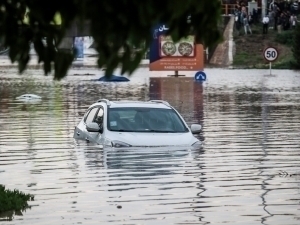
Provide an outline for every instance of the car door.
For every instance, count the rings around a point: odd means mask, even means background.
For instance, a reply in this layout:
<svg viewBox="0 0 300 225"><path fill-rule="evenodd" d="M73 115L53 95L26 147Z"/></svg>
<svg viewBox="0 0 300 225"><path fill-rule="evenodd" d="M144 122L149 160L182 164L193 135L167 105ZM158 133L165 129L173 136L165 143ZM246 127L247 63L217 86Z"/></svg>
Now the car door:
<svg viewBox="0 0 300 225"><path fill-rule="evenodd" d="M74 132L74 133L73 137L78 140L85 140L87 134L86 133L86 126L84 120L85 122L89 114L91 116L93 114L95 115L97 109L88 109L86 113L84 115L82 119L79 124L75 127Z"/></svg>
<svg viewBox="0 0 300 225"><path fill-rule="evenodd" d="M76 129L75 132L76 134L73 135L77 135L77 139L89 141L89 133L86 129L86 124L93 121L99 109L99 107L94 107L90 109L89 110L85 115L83 120Z"/></svg>

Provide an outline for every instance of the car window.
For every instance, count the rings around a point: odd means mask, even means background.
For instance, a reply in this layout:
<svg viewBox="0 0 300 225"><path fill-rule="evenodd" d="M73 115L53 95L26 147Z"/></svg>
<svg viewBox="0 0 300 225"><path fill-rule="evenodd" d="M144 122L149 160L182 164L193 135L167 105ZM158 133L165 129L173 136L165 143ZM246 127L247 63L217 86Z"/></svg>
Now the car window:
<svg viewBox="0 0 300 225"><path fill-rule="evenodd" d="M96 117L95 116L95 120L94 121L100 125L101 124L102 126L103 121L104 111L102 107L100 107Z"/></svg>
<svg viewBox="0 0 300 225"><path fill-rule="evenodd" d="M107 126L109 130L114 131L142 132L187 132L188 130L181 119L178 115L175 110L171 109L152 108L132 107L133 108L127 107L129 108L113 108L109 109L108 114L108 122Z"/></svg>
<svg viewBox="0 0 300 225"><path fill-rule="evenodd" d="M85 119L85 123L89 123L93 122L94 119L97 111L98 111L99 108L97 106L96 108L92 108L89 112L86 118Z"/></svg>

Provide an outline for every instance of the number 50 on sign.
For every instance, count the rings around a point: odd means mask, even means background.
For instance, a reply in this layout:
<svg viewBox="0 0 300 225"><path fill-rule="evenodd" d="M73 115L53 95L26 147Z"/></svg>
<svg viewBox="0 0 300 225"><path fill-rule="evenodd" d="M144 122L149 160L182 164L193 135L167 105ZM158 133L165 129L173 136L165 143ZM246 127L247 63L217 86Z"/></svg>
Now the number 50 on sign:
<svg viewBox="0 0 300 225"><path fill-rule="evenodd" d="M269 47L265 49L264 52L264 57L267 61L271 62L275 61L278 57L278 52L276 48L272 47Z"/></svg>

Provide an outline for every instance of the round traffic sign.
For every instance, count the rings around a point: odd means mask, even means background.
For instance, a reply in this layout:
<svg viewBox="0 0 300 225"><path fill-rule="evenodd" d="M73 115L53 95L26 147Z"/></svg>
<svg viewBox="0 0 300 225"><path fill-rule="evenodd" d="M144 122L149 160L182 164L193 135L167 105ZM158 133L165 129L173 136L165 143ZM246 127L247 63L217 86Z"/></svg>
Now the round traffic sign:
<svg viewBox="0 0 300 225"><path fill-rule="evenodd" d="M206 74L202 71L198 71L195 75L195 80L198 81L202 81L200 82L205 81L206 81Z"/></svg>
<svg viewBox="0 0 300 225"><path fill-rule="evenodd" d="M275 61L278 57L278 50L276 48L272 47L269 47L265 49L264 52L264 57L267 61L271 62Z"/></svg>

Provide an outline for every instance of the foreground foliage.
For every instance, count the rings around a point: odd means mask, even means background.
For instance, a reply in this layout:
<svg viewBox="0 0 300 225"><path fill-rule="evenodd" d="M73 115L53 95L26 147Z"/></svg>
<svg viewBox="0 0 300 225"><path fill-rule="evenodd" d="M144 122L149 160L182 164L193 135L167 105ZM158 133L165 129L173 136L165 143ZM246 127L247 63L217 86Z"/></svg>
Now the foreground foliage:
<svg viewBox="0 0 300 225"><path fill-rule="evenodd" d="M221 5L219 0L202 1L196 0L175 1L173 0L157 1L123 0L114 1L110 0L64 0L62 5L61 0L3 0L0 4L0 36L4 42L5 46L10 48L9 56L12 62L18 62L20 72L24 71L29 60L30 43L33 43L39 58L39 62L43 63L45 74L50 74L54 62L55 78L60 79L65 76L67 71L73 60L73 52L56 48L61 42L68 28L76 21L80 23L89 22L89 32L96 42L96 49L99 54L98 67L106 67L106 74L109 75L118 66L122 66L122 73L132 73L138 66L152 39L151 29L159 23L163 23L169 28L168 32L175 41L192 33L196 35L196 41L208 47L220 40L221 35L217 27L221 14ZM28 25L22 24L26 8L28 9ZM58 12L61 16L61 24L55 23L55 16ZM47 44L42 41L46 36ZM124 54L118 54L122 50ZM85 24L84 30L88 29ZM187 20L190 15L191 20Z"/></svg>
<svg viewBox="0 0 300 225"><path fill-rule="evenodd" d="M28 201L30 201L34 199L34 196L29 194L26 194L17 190L12 190L14 191L8 190L7 191L3 185L0 185L0 213L5 212L11 210L15 210L17 211L26 209L28 206Z"/></svg>
<svg viewBox="0 0 300 225"><path fill-rule="evenodd" d="M293 51L294 62L292 64L294 68L299 69L300 69L300 25L297 25L296 27L292 41L292 53Z"/></svg>

